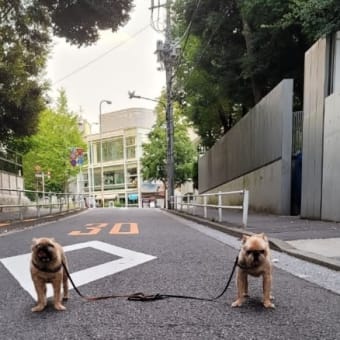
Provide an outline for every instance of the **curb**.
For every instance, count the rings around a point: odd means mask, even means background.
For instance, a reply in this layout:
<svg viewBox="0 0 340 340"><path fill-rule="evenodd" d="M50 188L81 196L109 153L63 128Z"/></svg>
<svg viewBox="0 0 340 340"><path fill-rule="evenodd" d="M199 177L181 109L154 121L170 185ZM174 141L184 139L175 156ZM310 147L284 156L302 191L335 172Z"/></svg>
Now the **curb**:
<svg viewBox="0 0 340 340"><path fill-rule="evenodd" d="M282 240L270 237L269 241L271 249L282 252L300 259L331 269L336 271L340 271L340 261L317 254L305 251L300 250L294 247L288 243ZM204 225L211 228L228 234L237 237L241 238L243 234L250 235L255 234L244 229L241 227L231 223L223 224L205 219L201 217L195 216L180 212L172 210L165 210L168 212L181 217Z"/></svg>

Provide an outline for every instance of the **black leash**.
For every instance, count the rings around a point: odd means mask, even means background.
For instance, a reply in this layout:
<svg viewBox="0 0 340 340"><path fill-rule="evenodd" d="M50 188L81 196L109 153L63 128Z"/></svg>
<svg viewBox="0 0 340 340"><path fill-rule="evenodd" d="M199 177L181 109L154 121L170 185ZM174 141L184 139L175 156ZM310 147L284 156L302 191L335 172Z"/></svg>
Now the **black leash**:
<svg viewBox="0 0 340 340"><path fill-rule="evenodd" d="M68 270L65 264L63 262L62 264L67 276L71 283L73 287L79 296L86 300L91 301L101 300L113 298L126 298L130 301L143 301L143 302L160 300L169 298L186 299L214 302L224 295L230 284L238 262L238 257L236 257L232 270L226 285L222 292L217 296L213 298L205 298L193 296L183 295L162 294L156 293L158 294L145 294L141 292L131 294L123 295L119 295L93 296L86 296L81 293L74 283Z"/></svg>

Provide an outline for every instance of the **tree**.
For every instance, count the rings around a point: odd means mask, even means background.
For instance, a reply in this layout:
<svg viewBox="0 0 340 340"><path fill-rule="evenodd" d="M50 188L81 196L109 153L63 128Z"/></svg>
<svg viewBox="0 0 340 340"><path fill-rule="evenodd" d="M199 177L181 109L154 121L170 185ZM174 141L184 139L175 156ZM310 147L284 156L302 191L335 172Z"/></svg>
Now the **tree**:
<svg viewBox="0 0 340 340"><path fill-rule="evenodd" d="M290 2L290 12L285 15L281 21L280 24L284 26L294 23L302 26L302 30L311 41L315 41L321 37L340 30L340 2L337 0L325 0L321 1L317 0L294 0Z"/></svg>
<svg viewBox="0 0 340 340"><path fill-rule="evenodd" d="M167 170L167 153L166 130L166 124L164 108L159 104L157 109L158 113L157 120L152 130L148 135L149 139L148 143L143 144L143 156L141 160L142 166L142 175L144 180L161 180L166 188ZM189 125L185 118L181 114L178 105L174 104L174 153L175 175L174 181L177 186L193 178L193 167L196 153L195 148L188 135Z"/></svg>
<svg viewBox="0 0 340 340"><path fill-rule="evenodd" d="M59 97L58 103L63 105L57 105L57 109L47 109L41 112L39 116L38 132L34 135L30 137L31 149L23 156L23 169L26 189L36 189L35 167L39 166L44 173L50 172L50 179L46 180L45 187L46 191L52 191L63 192L67 191L67 180L80 170L76 167L71 166L70 160L71 148L76 147L85 149L86 145L80 132L78 126L78 117L68 110L65 92L61 89Z"/></svg>
<svg viewBox="0 0 340 340"><path fill-rule="evenodd" d="M285 0L207 0L203 2L178 0L175 7L176 26L174 33L180 40L182 44L182 53L181 62L176 72L176 78L180 100L184 107L184 111L193 122L205 146L209 147L232 127L235 122L262 98L266 94L284 78L294 78L295 90L295 107L300 108L302 104L303 72L304 53L309 45L310 41L302 31L302 26L293 22L283 24L281 20L291 10L290 3Z"/></svg>
<svg viewBox="0 0 340 340"><path fill-rule="evenodd" d="M99 30L103 30L110 29L114 32L121 26L127 23L129 19L129 13L133 6L133 0L75 0L71 1L67 0L31 0L37 7L42 6L47 13L52 26L53 32L56 36L63 37L69 42L79 46L92 44L98 40L99 36Z"/></svg>
<svg viewBox="0 0 340 340"><path fill-rule="evenodd" d="M111 29L115 31L129 20L129 13L132 8L132 0L12 0L4 1L0 0L0 143L9 144L13 138L33 135L36 131L39 113L46 107L46 100L45 95L48 85L44 80L43 74L50 46L52 34L63 37L72 44L80 46L87 46L97 41L99 37L99 30Z"/></svg>
<svg viewBox="0 0 340 340"><path fill-rule="evenodd" d="M44 107L44 103L43 94L46 88L46 84L41 79L41 74L44 67L48 51L48 45L50 40L48 32L48 21L43 10L38 6L36 8L28 4L24 5L19 1L0 1L0 120L0 142L5 143L14 136L25 136L34 133L38 118L38 114Z"/></svg>

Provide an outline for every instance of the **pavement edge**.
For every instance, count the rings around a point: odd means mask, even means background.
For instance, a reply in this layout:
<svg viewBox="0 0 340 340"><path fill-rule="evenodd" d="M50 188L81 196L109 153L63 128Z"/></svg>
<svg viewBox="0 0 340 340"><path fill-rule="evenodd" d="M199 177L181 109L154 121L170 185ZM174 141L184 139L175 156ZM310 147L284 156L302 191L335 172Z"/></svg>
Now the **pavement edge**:
<svg viewBox="0 0 340 340"><path fill-rule="evenodd" d="M340 271L340 262L324 256L317 254L300 250L294 247L288 243L282 240L270 237L269 240L271 249L279 251L303 260L316 264L323 266L336 271ZM168 212L181 217L204 225L211 228L228 234L237 237L241 238L243 234L250 235L255 234L248 231L240 226L231 223L223 224L213 221L202 218L202 217L190 215L185 213L173 210L165 210Z"/></svg>

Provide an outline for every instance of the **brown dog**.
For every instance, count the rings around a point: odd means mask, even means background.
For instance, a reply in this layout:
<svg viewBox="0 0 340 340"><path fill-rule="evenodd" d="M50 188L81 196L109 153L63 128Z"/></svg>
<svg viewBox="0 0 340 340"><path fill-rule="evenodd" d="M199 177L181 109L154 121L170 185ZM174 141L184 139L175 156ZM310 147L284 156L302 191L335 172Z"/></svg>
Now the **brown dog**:
<svg viewBox="0 0 340 340"><path fill-rule="evenodd" d="M270 256L270 252L269 243L267 238L264 233L250 236L243 235L242 242L242 246L238 257L237 286L238 291L237 300L232 303L232 307L240 307L248 296L248 275L257 277L262 276L263 278L263 305L267 308L275 308L274 304L271 302L272 266Z"/></svg>
<svg viewBox="0 0 340 340"><path fill-rule="evenodd" d="M63 298L65 301L68 297L68 279L62 264L63 262L67 267L67 261L63 250L60 244L53 239L49 238L41 238L35 239L32 240L32 253L30 269L32 278L37 294L37 305L31 309L34 312L38 312L43 310L47 306L46 289L46 284L51 282L54 293L54 308L57 310L63 310L67 309L61 304L61 287L63 284Z"/></svg>

